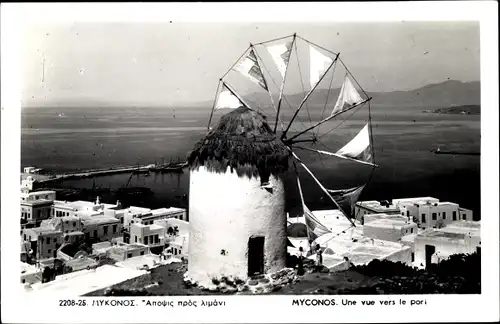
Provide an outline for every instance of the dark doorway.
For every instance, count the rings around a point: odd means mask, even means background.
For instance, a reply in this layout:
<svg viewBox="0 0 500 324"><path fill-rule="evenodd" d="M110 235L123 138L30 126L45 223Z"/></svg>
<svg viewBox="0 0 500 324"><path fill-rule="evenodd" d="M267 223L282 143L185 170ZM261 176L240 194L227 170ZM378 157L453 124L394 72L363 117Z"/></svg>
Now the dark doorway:
<svg viewBox="0 0 500 324"><path fill-rule="evenodd" d="M431 245L425 245L425 253L426 263L425 265L427 269L431 264L432 262L432 256L435 252L435 246Z"/></svg>
<svg viewBox="0 0 500 324"><path fill-rule="evenodd" d="M264 236L257 236L249 238L248 249L248 275L251 276L265 273L264 272Z"/></svg>

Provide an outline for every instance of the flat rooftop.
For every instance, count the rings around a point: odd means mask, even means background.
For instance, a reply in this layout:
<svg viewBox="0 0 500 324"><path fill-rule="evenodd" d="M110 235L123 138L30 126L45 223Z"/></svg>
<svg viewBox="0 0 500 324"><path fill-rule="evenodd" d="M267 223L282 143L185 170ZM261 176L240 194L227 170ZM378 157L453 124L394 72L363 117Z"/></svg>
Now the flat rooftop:
<svg viewBox="0 0 500 324"><path fill-rule="evenodd" d="M356 206L373 211L377 213L392 212L400 212L399 208L391 204L388 206L382 205L381 202L377 201L361 201L363 202L358 202L357 201Z"/></svg>
<svg viewBox="0 0 500 324"><path fill-rule="evenodd" d="M83 219L82 222L86 225L101 224L105 224L110 223L108 224L117 223L121 222L117 218L110 216L102 215L98 215L96 216L91 216L93 217Z"/></svg>
<svg viewBox="0 0 500 324"><path fill-rule="evenodd" d="M458 206L458 204L451 202L436 202L438 203L434 203L437 204L439 206Z"/></svg>
<svg viewBox="0 0 500 324"><path fill-rule="evenodd" d="M158 216L156 215L169 214L174 213L185 212L186 210L182 208L172 207L168 207L170 208L160 208L152 210L151 211L153 215Z"/></svg>
<svg viewBox="0 0 500 324"><path fill-rule="evenodd" d="M130 213L147 213L151 212L151 209L147 208L132 206L131 206L125 210L129 211L127 212Z"/></svg>
<svg viewBox="0 0 500 324"><path fill-rule="evenodd" d="M43 205L45 204L50 205L54 202L51 200L43 199L40 199L36 200L25 200L20 202L21 205L35 206L39 205Z"/></svg>
<svg viewBox="0 0 500 324"><path fill-rule="evenodd" d="M34 228L30 228L37 234L62 234L62 231L60 230L56 230L50 227L38 227Z"/></svg>
<svg viewBox="0 0 500 324"><path fill-rule="evenodd" d="M42 181L50 179L50 176L41 174L33 173L27 173L21 172L21 176L20 180L25 180L28 178L26 177L31 177L36 181Z"/></svg>
<svg viewBox="0 0 500 324"><path fill-rule="evenodd" d="M71 266L73 269L73 271L80 270L78 269L83 269L89 266L97 265L97 262L90 258L86 257L84 258L78 258L69 260L64 262L65 266Z"/></svg>
<svg viewBox="0 0 500 324"><path fill-rule="evenodd" d="M112 204L102 203L97 204L93 201L86 201L80 200L68 202L69 201L63 201L58 200L54 201L54 206L58 208L71 208L76 211L95 210L93 211L105 209L116 208L117 206L116 204Z"/></svg>
<svg viewBox="0 0 500 324"><path fill-rule="evenodd" d="M27 193L23 194L23 196L30 197L40 195L45 195L56 194L56 192L51 190L44 190L42 191L31 191Z"/></svg>
<svg viewBox="0 0 500 324"><path fill-rule="evenodd" d="M449 228L457 228L476 229L480 229L481 227L481 222L479 221L466 221L460 220L462 221L456 221L451 223L446 227Z"/></svg>
<svg viewBox="0 0 500 324"><path fill-rule="evenodd" d="M468 236L475 237L480 237L480 222L470 221L456 221L442 228L438 229L429 229L422 232L419 236L423 237L432 238L436 238L446 240L460 240L464 239Z"/></svg>
<svg viewBox="0 0 500 324"><path fill-rule="evenodd" d="M399 214L390 214L380 213L378 214L368 214L364 215L364 224L370 223L370 222L382 219L386 220L399 221L407 221L408 217L407 216L403 216Z"/></svg>
<svg viewBox="0 0 500 324"><path fill-rule="evenodd" d="M413 198L403 198L393 199L392 202L394 204L404 202L418 202L416 201L422 202L426 202L430 201L435 202L439 202L439 199L432 197L415 197Z"/></svg>
<svg viewBox="0 0 500 324"><path fill-rule="evenodd" d="M146 245L134 244L129 244L123 243L121 244L112 246L108 249L113 252L117 250L120 251L124 252L134 250L139 248L143 249L142 248L148 247Z"/></svg>
<svg viewBox="0 0 500 324"><path fill-rule="evenodd" d="M412 222L408 222L407 220L395 219L390 219L383 218L375 220L374 220L364 224L364 226L370 227L389 228L397 228L399 229L411 226L416 225L416 224Z"/></svg>

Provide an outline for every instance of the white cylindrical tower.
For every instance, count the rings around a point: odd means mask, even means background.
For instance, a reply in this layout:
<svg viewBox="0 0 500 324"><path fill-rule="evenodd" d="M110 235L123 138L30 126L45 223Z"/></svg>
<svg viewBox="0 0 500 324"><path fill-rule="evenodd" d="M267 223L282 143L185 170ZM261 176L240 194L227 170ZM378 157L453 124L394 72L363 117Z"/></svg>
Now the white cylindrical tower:
<svg viewBox="0 0 500 324"><path fill-rule="evenodd" d="M281 141L277 139L262 115L248 108L239 108L222 117L218 125L203 139L198 143L188 158L191 170L190 175L190 193L189 197L190 227L188 269L187 277L201 285L210 285L213 279L224 277L245 280L251 275L270 273L286 268L286 225L284 177L289 164L289 151Z"/></svg>

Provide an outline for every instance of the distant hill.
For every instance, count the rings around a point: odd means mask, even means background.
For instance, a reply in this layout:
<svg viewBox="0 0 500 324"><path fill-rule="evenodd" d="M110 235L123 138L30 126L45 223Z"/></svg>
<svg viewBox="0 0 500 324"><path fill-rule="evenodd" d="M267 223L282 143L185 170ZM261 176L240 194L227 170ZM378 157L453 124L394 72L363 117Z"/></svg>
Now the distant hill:
<svg viewBox="0 0 500 324"><path fill-rule="evenodd" d="M429 109L435 109L439 107L446 107L472 105L480 106L480 82L476 81L470 82L463 82L454 80L450 80L440 83L427 85L417 89L405 91L379 92L368 92L368 95L372 97L372 104L405 109L405 108L418 110ZM319 107L323 107L328 91L327 89L321 89L315 91L313 95L307 101L309 108ZM258 93L245 96L244 99L250 104L262 105L266 106L270 104L269 97L266 93ZM298 105L307 93L296 93L298 94L287 95L286 98L291 105ZM340 89L331 89L329 95L329 102L333 102L338 96Z"/></svg>
<svg viewBox="0 0 500 324"><path fill-rule="evenodd" d="M445 107L465 105L480 105L480 82L464 82L452 80L440 83L427 85L414 90L406 91L398 91L382 93L372 93L374 100L373 102L379 104L385 104L393 106L430 107Z"/></svg>

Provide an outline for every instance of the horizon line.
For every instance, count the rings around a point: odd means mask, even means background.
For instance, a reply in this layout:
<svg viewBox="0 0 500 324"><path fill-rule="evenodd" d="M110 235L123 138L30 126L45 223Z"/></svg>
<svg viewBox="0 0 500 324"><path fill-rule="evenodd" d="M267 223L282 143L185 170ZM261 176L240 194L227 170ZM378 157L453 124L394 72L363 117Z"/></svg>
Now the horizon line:
<svg viewBox="0 0 500 324"><path fill-rule="evenodd" d="M130 104L114 102L101 101L97 99L92 99L87 101L87 105L84 103L75 104L75 102L71 102L70 100L59 103L56 102L49 105L42 106L38 105L21 105L21 108L37 108L41 109L58 108L140 108L163 108L168 107L175 108L175 107L192 109L197 108L201 108L201 106L213 99L206 99L202 101L179 103L174 103L169 105L163 104L140 103L134 104ZM453 79L448 79L440 82L430 83L416 88L405 90L375 91L365 90L368 93L383 93L385 94L397 92L409 92L421 89L430 86L443 84L448 82L471 83L481 83L481 80L464 81ZM291 96L301 94L301 92L296 92L298 93L287 94L287 96ZM92 101L98 104L104 105L106 106L93 105L89 105ZM68 107L61 107L61 105L73 105ZM321 88L320 90L328 90L325 88ZM330 89L340 89L340 87ZM252 95L251 93L243 96Z"/></svg>

